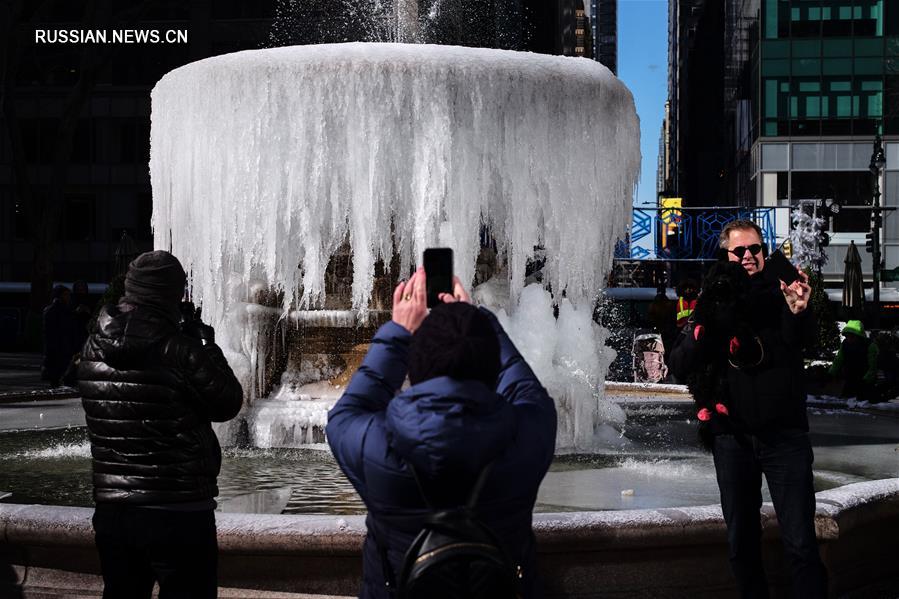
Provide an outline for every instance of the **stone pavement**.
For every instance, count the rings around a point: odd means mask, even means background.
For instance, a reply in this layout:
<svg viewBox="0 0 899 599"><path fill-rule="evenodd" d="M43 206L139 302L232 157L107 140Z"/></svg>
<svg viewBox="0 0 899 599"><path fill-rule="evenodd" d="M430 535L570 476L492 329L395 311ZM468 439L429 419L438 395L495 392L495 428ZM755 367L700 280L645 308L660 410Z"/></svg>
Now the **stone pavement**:
<svg viewBox="0 0 899 599"><path fill-rule="evenodd" d="M35 353L0 353L0 403L15 402L27 400L56 400L78 396L76 391L68 387L50 388L48 383L40 379L41 354Z"/></svg>
<svg viewBox="0 0 899 599"><path fill-rule="evenodd" d="M44 397L40 400L0 401L0 432L42 429L53 429L86 426L85 416L80 397L63 398Z"/></svg>

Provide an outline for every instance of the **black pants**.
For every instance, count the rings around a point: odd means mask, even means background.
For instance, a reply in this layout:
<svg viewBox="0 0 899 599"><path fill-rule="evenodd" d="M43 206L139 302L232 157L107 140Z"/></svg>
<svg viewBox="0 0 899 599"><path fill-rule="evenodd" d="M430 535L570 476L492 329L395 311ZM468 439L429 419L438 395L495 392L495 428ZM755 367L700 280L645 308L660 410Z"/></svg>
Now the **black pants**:
<svg viewBox="0 0 899 599"><path fill-rule="evenodd" d="M744 436L722 435L715 438L713 453L730 551L729 557L741 596L745 598L767 598L769 594L761 557L761 527L759 510L762 504L761 475L765 475L780 528L783 545L791 566L794 597L824 599L827 595L827 575L819 554L814 526L815 504L812 470L813 452L806 432L800 431L782 431L764 436Z"/></svg>
<svg viewBox="0 0 899 599"><path fill-rule="evenodd" d="M116 505L99 504L93 517L96 545L99 553L104 583L103 599L150 599L155 580L160 584L159 599L196 598L215 598L217 594L217 548L215 519L213 510L184 512Z"/></svg>

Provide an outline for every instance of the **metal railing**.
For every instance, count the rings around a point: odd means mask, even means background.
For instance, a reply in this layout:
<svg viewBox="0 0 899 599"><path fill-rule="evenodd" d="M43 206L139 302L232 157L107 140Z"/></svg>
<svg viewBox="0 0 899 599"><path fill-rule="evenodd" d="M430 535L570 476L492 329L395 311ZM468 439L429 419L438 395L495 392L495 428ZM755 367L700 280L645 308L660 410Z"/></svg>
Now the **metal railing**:
<svg viewBox="0 0 899 599"><path fill-rule="evenodd" d="M727 223L736 219L744 219L754 221L762 231L763 241L772 247L776 244L777 232L777 210L790 210L789 206L776 207L689 207L679 208L657 207L634 207L632 228L625 239L616 244L615 259L633 260L698 261L715 260L720 232ZM784 217L789 219L789 213Z"/></svg>

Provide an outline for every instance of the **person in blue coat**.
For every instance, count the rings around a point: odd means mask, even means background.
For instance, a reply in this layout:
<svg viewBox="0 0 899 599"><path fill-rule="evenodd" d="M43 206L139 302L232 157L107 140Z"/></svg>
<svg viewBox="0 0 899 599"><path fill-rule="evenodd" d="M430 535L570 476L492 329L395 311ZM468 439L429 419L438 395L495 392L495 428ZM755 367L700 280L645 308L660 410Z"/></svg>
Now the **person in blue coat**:
<svg viewBox="0 0 899 599"><path fill-rule="evenodd" d="M472 306L468 294L455 278L453 294L440 294L443 303L427 311L425 271L421 268L406 282L401 282L394 291L392 319L377 330L364 360L330 414L326 434L336 460L367 506L367 534L363 550L363 582L361 598L388 598L387 577L399 575L404 555L429 514L409 466L413 466L432 502L443 508L463 503L483 466L493 463L477 504L477 516L496 534L510 558L520 567L523 597L538 597L535 542L532 526L532 514L539 486L553 458L557 425L555 404L490 311ZM408 373L411 387L400 390Z"/></svg>

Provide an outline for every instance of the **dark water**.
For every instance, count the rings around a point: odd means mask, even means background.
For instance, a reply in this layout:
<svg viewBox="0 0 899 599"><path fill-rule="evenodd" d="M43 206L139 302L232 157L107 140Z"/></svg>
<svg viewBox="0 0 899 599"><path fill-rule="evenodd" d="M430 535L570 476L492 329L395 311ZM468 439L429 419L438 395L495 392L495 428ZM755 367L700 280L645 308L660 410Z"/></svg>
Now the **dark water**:
<svg viewBox="0 0 899 599"><path fill-rule="evenodd" d="M628 420L621 430L621 446L600 454L558 456L552 465L536 511L559 511L590 505L597 509L619 509L629 505L620 501L620 488L637 487L648 505L703 505L717 502L711 458L695 445L695 423L689 421L688 407L672 406L627 407ZM364 506L324 445L317 449L226 449L219 481L220 502L258 491L281 489L290 496L283 514L364 514ZM0 433L0 490L14 493L5 502L81 506L92 506L90 449L85 428ZM844 412L834 413L811 409L810 413L817 491L857 481L899 476L899 419ZM558 485L569 485L574 489L560 499L554 488ZM680 489L691 485L701 492L685 494ZM605 492L609 499L598 499Z"/></svg>

